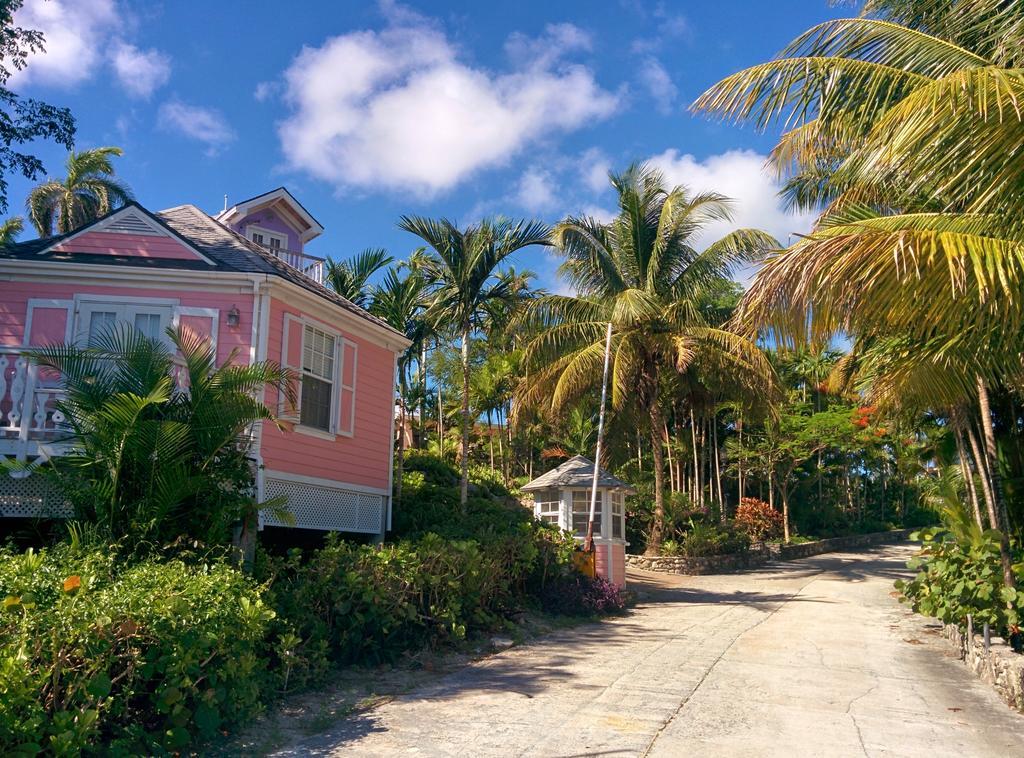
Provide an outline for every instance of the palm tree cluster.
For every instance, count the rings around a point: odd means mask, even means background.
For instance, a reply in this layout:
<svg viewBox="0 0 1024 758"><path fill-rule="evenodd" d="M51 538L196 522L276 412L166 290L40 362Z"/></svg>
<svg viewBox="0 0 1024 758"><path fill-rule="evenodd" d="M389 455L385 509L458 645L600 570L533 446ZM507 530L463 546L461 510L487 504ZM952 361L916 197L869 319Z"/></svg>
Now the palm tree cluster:
<svg viewBox="0 0 1024 758"><path fill-rule="evenodd" d="M1013 484L1021 477L1019 436L1024 273L1024 239L1021 222L1024 174L1018 148L1024 139L1024 6L999 0L869 0L860 17L828 21L799 36L773 60L732 75L710 88L694 103L694 109L763 127L781 123L786 128L772 155L791 205L821 212L813 233L771 257L753 282L736 318L747 332L766 331L781 345L820 341L839 331L850 335L854 345L837 378L883 407L936 414L954 432L970 501L985 500L987 514L977 507L978 521L1003 532L1004 578L1012 584L1007 535L1021 525L1024 508Z"/></svg>

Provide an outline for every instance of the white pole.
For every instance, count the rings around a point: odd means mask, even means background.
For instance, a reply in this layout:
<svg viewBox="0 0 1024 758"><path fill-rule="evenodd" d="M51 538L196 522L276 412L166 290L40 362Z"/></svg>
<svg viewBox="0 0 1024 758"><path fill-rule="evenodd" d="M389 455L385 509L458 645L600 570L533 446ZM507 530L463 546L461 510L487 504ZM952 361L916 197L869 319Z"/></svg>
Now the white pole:
<svg viewBox="0 0 1024 758"><path fill-rule="evenodd" d="M596 507L598 483L598 476L602 445L609 368L612 331L612 324L610 320L607 326L604 356L604 361L596 449L594 462L588 526L584 549L589 552L593 545L593 530Z"/></svg>

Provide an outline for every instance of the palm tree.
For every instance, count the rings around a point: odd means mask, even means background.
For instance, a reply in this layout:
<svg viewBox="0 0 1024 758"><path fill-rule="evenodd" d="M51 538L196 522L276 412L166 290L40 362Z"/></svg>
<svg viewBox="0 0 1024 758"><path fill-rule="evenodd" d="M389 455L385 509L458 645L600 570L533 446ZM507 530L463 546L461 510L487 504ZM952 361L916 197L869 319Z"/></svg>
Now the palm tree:
<svg viewBox="0 0 1024 758"><path fill-rule="evenodd" d="M508 300L515 291L515 281L495 274L498 266L511 255L530 245L549 245L550 229L544 224L533 220L489 219L463 229L446 219L435 220L416 216L402 216L398 227L418 236L430 247L428 280L436 282L432 303L427 312L428 321L451 329L461 341L462 374L462 447L460 501L464 507L468 497L469 434L471 425L470 402L470 339L494 303Z"/></svg>
<svg viewBox="0 0 1024 758"><path fill-rule="evenodd" d="M797 205L829 204L814 234L771 259L756 278L743 309L748 326L769 324L780 339L818 339L841 328L861 339L899 337L911 340L926 362L940 363L951 353L973 372L949 371L942 380L960 382L959 392L974 393L997 514L1006 512L988 402L988 389L1018 371L1024 313L1018 295L1024 285L1024 168L1016 157L1024 138L1024 72L1024 5L993 0L966 0L960 4L929 0L872 0L861 18L830 21L803 34L775 60L740 72L713 86L694 107L763 126L782 118L792 127L772 154L781 171L790 173L789 198ZM1004 550L1004 572L1007 585L1014 582Z"/></svg>
<svg viewBox="0 0 1024 758"><path fill-rule="evenodd" d="M62 180L51 179L33 188L26 201L28 216L41 237L69 233L105 214L122 206L134 198L126 184L115 178L112 158L121 156L123 152L119 147L100 147L79 152L71 151L66 161L67 176Z"/></svg>
<svg viewBox="0 0 1024 758"><path fill-rule="evenodd" d="M735 376L768 396L772 392L774 372L754 342L709 322L700 306L737 264L751 260L778 244L770 235L754 229L738 229L700 250L695 246L702 228L711 222L730 219L729 200L715 193L692 193L683 187L667 187L661 173L641 163L610 179L618 195L619 215L607 225L592 218L568 218L554 229L553 241L566 259L559 270L579 292L579 296L549 295L533 301L527 321L538 334L525 348L530 381L521 396L524 404L546 404L556 412L595 384L601 375L606 325L611 322L613 329L612 405L617 411L632 402L647 421L654 458L655 512L647 551L658 551L664 528L664 498L663 415L660 395L663 371L730 369Z"/></svg>
<svg viewBox="0 0 1024 758"><path fill-rule="evenodd" d="M332 259L327 259L325 273L325 283L336 292L358 306L366 307L373 293L368 286L370 277L393 261L392 257L386 250L379 248L369 248L346 260L337 262Z"/></svg>
<svg viewBox="0 0 1024 758"><path fill-rule="evenodd" d="M251 425L261 421L274 421L274 414L258 399L267 385L291 395L291 373L270 362L238 364L234 353L220 366L211 342L179 330L168 329L168 334L182 361L180 374L177 360L162 340L148 338L130 326L117 325L102 333L90 347L59 345L38 349L31 356L39 365L60 372L67 396L57 403L75 442L74 453L52 459L49 472L76 509L76 517L93 522L112 540L125 538L160 545L186 535L204 541L222 541L233 524L240 524L242 545L253 533L256 511L267 504L256 504L251 495L252 475L247 455ZM178 387L174 376L187 380L188 392Z"/></svg>
<svg viewBox="0 0 1024 758"><path fill-rule="evenodd" d="M20 216L15 216L0 223L0 246L5 246L14 242L16 238L24 229L24 219Z"/></svg>
<svg viewBox="0 0 1024 758"><path fill-rule="evenodd" d="M405 435L410 379L409 374L412 361L420 358L420 351L425 335L423 312L427 304L427 284L424 278L413 271L401 279L394 267L387 271L381 284L374 288L369 311L403 333L411 340L411 344L399 358L398 371L400 414L400 427L397 474L395 488L395 501L401 500L405 445Z"/></svg>

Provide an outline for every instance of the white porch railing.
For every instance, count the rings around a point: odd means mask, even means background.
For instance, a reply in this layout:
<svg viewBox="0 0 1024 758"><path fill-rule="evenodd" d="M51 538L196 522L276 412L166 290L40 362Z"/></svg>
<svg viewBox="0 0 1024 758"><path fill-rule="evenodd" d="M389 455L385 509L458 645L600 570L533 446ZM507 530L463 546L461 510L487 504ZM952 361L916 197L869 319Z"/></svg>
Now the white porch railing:
<svg viewBox="0 0 1024 758"><path fill-rule="evenodd" d="M22 348L0 347L0 456L31 462L41 457L49 457L55 447L68 438L63 416L56 406L57 400L64 394L57 372L40 367L29 359Z"/></svg>
<svg viewBox="0 0 1024 758"><path fill-rule="evenodd" d="M324 283L325 270L324 259L301 252L272 247L264 245L265 249L288 265L304 274L320 284Z"/></svg>

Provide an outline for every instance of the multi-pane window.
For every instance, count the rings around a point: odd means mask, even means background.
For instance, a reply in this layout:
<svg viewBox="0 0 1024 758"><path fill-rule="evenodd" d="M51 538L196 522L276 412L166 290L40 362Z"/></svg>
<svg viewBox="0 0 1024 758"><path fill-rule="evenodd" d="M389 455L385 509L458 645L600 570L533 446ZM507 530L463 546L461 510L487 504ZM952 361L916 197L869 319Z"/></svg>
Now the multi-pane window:
<svg viewBox="0 0 1024 758"><path fill-rule="evenodd" d="M624 525L624 496L622 492L618 491L611 491L610 496L611 500L612 538L622 538Z"/></svg>
<svg viewBox="0 0 1024 758"><path fill-rule="evenodd" d="M267 232L254 230L250 232L250 239L257 244L273 249L282 249L286 247L285 240L283 236Z"/></svg>
<svg viewBox="0 0 1024 758"><path fill-rule="evenodd" d="M558 526L560 522L560 514L561 506L558 489L538 491L534 495L537 517L543 522Z"/></svg>
<svg viewBox="0 0 1024 758"><path fill-rule="evenodd" d="M585 536L587 532L590 510L591 490L572 490L572 527L576 535ZM594 517L593 535L597 537L601 536L602 507L601 492L598 491Z"/></svg>
<svg viewBox="0 0 1024 758"><path fill-rule="evenodd" d="M91 300L83 298L78 305L77 332L76 342L94 347L101 335L110 332L114 325L119 323L131 325L147 337L164 341L168 340L165 331L172 321L172 307L168 305L153 304L141 302L123 302Z"/></svg>
<svg viewBox="0 0 1024 758"><path fill-rule="evenodd" d="M301 402L300 421L302 425L332 432L332 416L335 370L336 341L334 337L307 324L304 329L301 392Z"/></svg>

